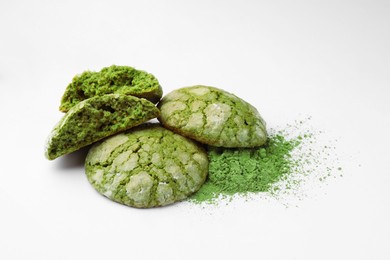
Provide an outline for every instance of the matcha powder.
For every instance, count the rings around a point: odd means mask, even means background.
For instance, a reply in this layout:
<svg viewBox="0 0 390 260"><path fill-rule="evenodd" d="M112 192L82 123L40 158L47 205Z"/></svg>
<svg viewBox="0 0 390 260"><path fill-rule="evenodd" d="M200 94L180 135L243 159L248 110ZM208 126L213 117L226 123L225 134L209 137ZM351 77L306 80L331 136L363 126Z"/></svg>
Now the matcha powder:
<svg viewBox="0 0 390 260"><path fill-rule="evenodd" d="M265 192L271 195L277 195L288 190L294 194L294 188L300 184L303 178L309 175L314 175L316 179L322 181L326 179L336 167L327 167L323 171L321 164L324 155L329 156L331 146L322 146L321 150L316 153L306 144L312 144L315 140L315 135L308 133L303 134L290 138L286 137L289 135L282 131L269 136L267 143L263 147L246 149L242 148L239 149L227 148L208 147L208 155L210 160L208 177L205 183L198 192L191 197L190 201L194 203L216 203L217 199L230 198L234 195L244 196L256 193ZM318 175L316 171L322 171Z"/></svg>
<svg viewBox="0 0 390 260"><path fill-rule="evenodd" d="M196 194L191 198L196 202L211 201L220 195L233 195L237 193L260 192L270 191L271 185L277 182L292 170L291 152L299 144L299 140L293 140L287 141L281 134L270 137L266 145L261 148L247 149L232 149L209 147L209 158L210 160L208 180Z"/></svg>

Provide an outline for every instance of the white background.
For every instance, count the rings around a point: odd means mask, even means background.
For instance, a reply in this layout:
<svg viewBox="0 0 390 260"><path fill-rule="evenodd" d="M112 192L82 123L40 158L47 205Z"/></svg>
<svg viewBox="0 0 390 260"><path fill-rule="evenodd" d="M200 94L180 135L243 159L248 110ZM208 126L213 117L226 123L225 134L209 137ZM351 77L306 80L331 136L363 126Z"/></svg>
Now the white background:
<svg viewBox="0 0 390 260"><path fill-rule="evenodd" d="M390 259L390 155L389 151L390 115L390 1L380 1L178 1L2 1L0 5L0 162L0 259L378 259ZM147 210L132 209L112 202L99 195L88 183L83 170L85 150L50 162L43 157L45 140L51 129L62 115L58 110L59 102L65 88L74 75L86 70L98 70L111 64L128 65L153 73L159 80L165 93L180 87L198 84L212 85L233 92L256 106L271 128L285 125L299 118L312 117L311 123L315 129L324 132L329 140L337 140L336 148L343 171L343 177L333 179L319 188L308 189L308 196L292 206L271 199L237 200L226 206L201 208L186 202L167 207Z"/></svg>

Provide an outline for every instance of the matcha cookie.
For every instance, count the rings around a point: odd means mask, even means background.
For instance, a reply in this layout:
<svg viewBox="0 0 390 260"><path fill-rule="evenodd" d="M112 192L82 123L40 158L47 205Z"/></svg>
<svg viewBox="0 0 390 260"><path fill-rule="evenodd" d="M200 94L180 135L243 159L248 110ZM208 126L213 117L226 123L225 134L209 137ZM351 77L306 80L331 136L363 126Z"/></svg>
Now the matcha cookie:
<svg viewBox="0 0 390 260"><path fill-rule="evenodd" d="M71 108L54 128L49 137L46 147L46 157L51 160L63 155L70 153L99 140L147 121L158 116L159 111L154 104L147 100L131 96L116 94L108 94L110 95L98 96L83 101Z"/></svg>
<svg viewBox="0 0 390 260"><path fill-rule="evenodd" d="M158 106L161 111L159 121L166 127L173 131L203 143L214 146L221 147L254 147L263 145L267 141L266 124L256 109L251 105L238 97L223 90L217 88L205 86L193 86L175 90L163 97Z"/></svg>
<svg viewBox="0 0 390 260"><path fill-rule="evenodd" d="M134 96L147 99L156 104L160 99L162 95L162 89L157 80L152 74L126 66L118 66L112 65L112 66L104 68L99 72L94 72L88 71L84 72L80 75L75 76L72 81L67 87L61 101L60 111L67 112L72 107L81 101L96 96L100 96L106 94L110 94L114 93Z"/></svg>
<svg viewBox="0 0 390 260"><path fill-rule="evenodd" d="M85 165L87 178L94 188L100 193L112 200L130 206L140 208L147 208L167 205L184 199L198 190L205 181L208 171L208 158L206 153L200 145L191 140L179 135L156 124L145 124L114 136L94 145L90 150L87 156Z"/></svg>

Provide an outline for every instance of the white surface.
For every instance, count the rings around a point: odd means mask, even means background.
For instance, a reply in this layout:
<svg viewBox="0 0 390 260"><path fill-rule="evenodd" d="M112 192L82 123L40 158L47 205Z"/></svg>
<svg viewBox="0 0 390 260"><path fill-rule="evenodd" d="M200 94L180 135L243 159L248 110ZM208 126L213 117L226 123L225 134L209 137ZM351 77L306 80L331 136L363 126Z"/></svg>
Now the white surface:
<svg viewBox="0 0 390 260"><path fill-rule="evenodd" d="M103 1L4 1L0 2L0 133L2 138L0 154L0 259L378 259L390 259L390 189L389 154L390 110L389 100L390 74L390 5L388 1ZM179 87L197 84L213 85L230 91L245 99L258 108L270 127L282 126L302 117L312 116L311 124L318 130L323 131L329 140L338 139L336 148L345 177L334 179L320 189L309 189L308 196L294 206L286 207L278 201L260 199L247 202L240 200L218 208L200 208L187 203L157 209L137 210L113 203L99 195L88 183L83 172L81 152L48 162L43 155L45 139L62 114L57 110L62 93L74 75L88 69L97 70L112 64L128 65L151 72L158 78L166 93Z"/></svg>

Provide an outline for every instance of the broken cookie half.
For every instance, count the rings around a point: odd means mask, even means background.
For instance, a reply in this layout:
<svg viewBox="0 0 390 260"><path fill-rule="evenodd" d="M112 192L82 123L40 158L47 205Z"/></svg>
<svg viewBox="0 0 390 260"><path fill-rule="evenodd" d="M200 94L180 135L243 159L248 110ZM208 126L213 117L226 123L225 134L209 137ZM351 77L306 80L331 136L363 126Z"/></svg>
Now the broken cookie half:
<svg viewBox="0 0 390 260"><path fill-rule="evenodd" d="M65 112L78 103L86 99L96 96L100 96L108 94L119 94L135 96L140 98L144 98L156 104L160 99L163 93L161 86L155 76L142 70L138 70L129 66L121 66L111 65L113 66L103 68L102 70L97 72L91 71L86 71L81 74L74 77L72 81L67 87L61 101L60 111Z"/></svg>
<svg viewBox="0 0 390 260"><path fill-rule="evenodd" d="M127 95L115 94L107 94L109 95L97 96L81 101L70 109L53 129L47 141L45 155L50 160L72 152L102 139L140 124L158 116L160 111L153 103L145 99Z"/></svg>

